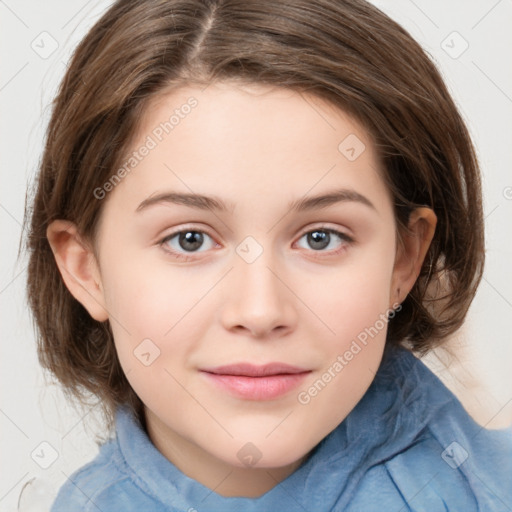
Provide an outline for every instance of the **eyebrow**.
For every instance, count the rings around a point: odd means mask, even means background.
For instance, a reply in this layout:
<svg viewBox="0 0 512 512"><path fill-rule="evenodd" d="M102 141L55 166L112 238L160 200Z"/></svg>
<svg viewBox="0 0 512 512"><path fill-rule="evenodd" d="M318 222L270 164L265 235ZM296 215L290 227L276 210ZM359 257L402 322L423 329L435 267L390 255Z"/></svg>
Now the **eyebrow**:
<svg viewBox="0 0 512 512"><path fill-rule="evenodd" d="M199 194L187 193L165 192L148 197L140 203L136 210L137 213L151 206L163 204L177 204L203 210L218 211L227 211L230 206L233 210L235 205L231 202L227 202L216 196L208 196ZM351 189L338 189L331 192L315 196L304 197L288 204L288 210L295 212L301 212L326 208L334 204L345 202L356 202L364 205L376 211L376 209L372 202L365 196Z"/></svg>

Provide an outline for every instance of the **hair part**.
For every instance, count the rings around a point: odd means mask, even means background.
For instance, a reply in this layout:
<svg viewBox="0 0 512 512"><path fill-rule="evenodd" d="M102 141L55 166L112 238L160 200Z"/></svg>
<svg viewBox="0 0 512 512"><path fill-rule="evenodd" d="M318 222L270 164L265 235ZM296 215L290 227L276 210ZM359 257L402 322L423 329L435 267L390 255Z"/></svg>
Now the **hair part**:
<svg viewBox="0 0 512 512"><path fill-rule="evenodd" d="M51 221L62 218L74 223L83 237L93 243L104 202L95 198L92 191L106 182L129 149L150 101L180 87L224 81L280 87L315 95L356 118L371 134L384 170L384 177L393 199L398 232L405 234L410 213L419 206L432 207L438 219L435 235L416 284L402 305L402 310L389 322L387 345L403 345L423 354L460 328L481 279L484 261L484 235L479 168L470 135L435 65L408 32L378 9L362 0L121 0L113 4L77 46L55 99L38 176L32 212L25 211L29 220L27 244L29 255L27 293L37 329L39 358L43 367L51 371L71 395L83 400L88 392L98 397L111 426L115 408L124 403L140 415L142 403L129 384L119 364L109 323L96 322L65 287L45 233Z"/></svg>

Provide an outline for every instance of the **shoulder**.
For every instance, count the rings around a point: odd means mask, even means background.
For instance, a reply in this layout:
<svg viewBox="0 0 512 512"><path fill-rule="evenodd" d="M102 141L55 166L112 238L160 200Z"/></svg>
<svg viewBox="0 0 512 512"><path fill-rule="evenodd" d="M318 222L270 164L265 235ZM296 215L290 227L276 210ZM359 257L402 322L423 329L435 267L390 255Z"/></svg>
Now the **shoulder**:
<svg viewBox="0 0 512 512"><path fill-rule="evenodd" d="M463 510L467 512L485 510L490 512L509 511L512 504L512 465L509 449L507 455L495 451L491 454L481 452L470 439L463 436L455 436L450 444L440 441L430 432L425 432L423 437L402 452L383 462L381 466L385 471L387 477L413 511L422 511L434 504L439 505L439 510Z"/></svg>
<svg viewBox="0 0 512 512"><path fill-rule="evenodd" d="M411 510L422 510L420 503L439 503L449 510L455 509L468 511L473 510L508 511L512 506L512 429L488 430L476 423L457 398L422 361L408 352L393 363L394 380L398 383L400 404L399 423L409 431L409 441L381 463L390 479L408 503L416 504Z"/></svg>
<svg viewBox="0 0 512 512"><path fill-rule="evenodd" d="M462 465L468 464L467 459L463 462L460 454L452 451L452 464L445 462L445 458L451 462L435 439L426 435L403 451L367 469L351 498L349 507L342 510L373 512L384 510L406 510L413 512L450 511L479 512L484 510L488 512L509 512L512 503L509 488L495 483L491 473L473 468L462 470Z"/></svg>
<svg viewBox="0 0 512 512"><path fill-rule="evenodd" d="M96 458L73 473L66 481L60 489L56 499L53 504L51 512L60 512L65 510L74 511L85 511L94 510L96 506L96 502L104 499L104 494L109 492L112 487L121 487L127 476L122 474L119 470L115 460L116 455L115 450L114 441L111 440L100 447L100 451Z"/></svg>
<svg viewBox="0 0 512 512"><path fill-rule="evenodd" d="M155 502L137 486L129 472L123 470L124 462L117 446L117 439L113 439L102 445L98 454L93 460L76 471L69 477L61 488L51 508L51 512L96 512L100 510L122 510L126 511L139 510L143 507L150 506L155 512L159 510L158 503Z"/></svg>

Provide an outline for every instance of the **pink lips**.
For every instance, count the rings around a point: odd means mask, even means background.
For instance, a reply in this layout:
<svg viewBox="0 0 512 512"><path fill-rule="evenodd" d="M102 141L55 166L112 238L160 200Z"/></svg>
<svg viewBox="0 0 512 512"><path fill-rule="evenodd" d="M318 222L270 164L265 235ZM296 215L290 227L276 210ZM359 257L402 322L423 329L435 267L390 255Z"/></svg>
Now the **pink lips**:
<svg viewBox="0 0 512 512"><path fill-rule="evenodd" d="M229 365L212 368L201 369L201 371L209 380L238 397L250 400L270 400L285 394L299 385L311 371L282 363L272 363L261 366L256 366L249 363L238 363L240 364Z"/></svg>

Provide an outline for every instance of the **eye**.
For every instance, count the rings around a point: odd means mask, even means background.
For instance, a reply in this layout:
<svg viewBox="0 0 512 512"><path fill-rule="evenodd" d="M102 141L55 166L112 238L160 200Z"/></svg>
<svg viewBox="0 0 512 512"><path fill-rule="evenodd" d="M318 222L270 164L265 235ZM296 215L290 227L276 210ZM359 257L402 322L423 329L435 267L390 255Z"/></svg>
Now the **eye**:
<svg viewBox="0 0 512 512"><path fill-rule="evenodd" d="M203 231L195 229L182 229L182 230L169 234L158 243L164 250L176 258L191 262L194 258L187 255L187 253L191 255L200 252L204 252L215 247L217 244L213 241L212 237ZM299 241L305 239L310 248L315 252L320 253L328 253L328 255L335 255L340 253L346 249L354 240L346 234L337 230L330 228L316 228L305 233L300 237ZM207 247L204 247L205 239L211 240ZM202 251L198 250L203 247Z"/></svg>
<svg viewBox="0 0 512 512"><path fill-rule="evenodd" d="M213 248L216 244L210 236L203 231L192 229L186 229L171 234L162 239L159 243L165 251L171 253L178 258L188 259L186 253L191 253L203 252L197 250L204 245L205 237L206 237L211 241L210 246L205 249L206 250Z"/></svg>
<svg viewBox="0 0 512 512"><path fill-rule="evenodd" d="M311 230L303 234L299 241L305 239L307 244L316 252L328 252L331 254L337 254L346 249L347 245L353 242L352 238L346 234L337 230L329 228L316 228L318 229ZM329 248L332 250L324 250Z"/></svg>

